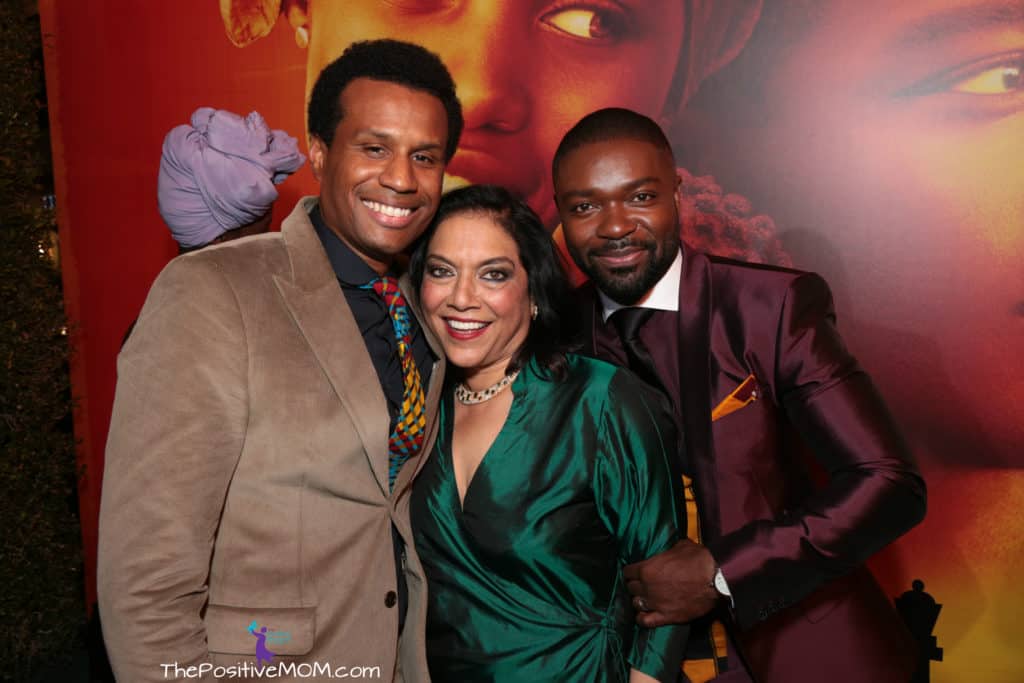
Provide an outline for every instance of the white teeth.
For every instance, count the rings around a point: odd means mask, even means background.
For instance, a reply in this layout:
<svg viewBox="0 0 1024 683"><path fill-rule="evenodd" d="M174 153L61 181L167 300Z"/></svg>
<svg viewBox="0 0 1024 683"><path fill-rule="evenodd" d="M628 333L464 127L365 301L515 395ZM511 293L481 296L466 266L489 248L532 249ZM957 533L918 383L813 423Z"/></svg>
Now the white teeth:
<svg viewBox="0 0 1024 683"><path fill-rule="evenodd" d="M369 200L363 199L363 203L373 211L379 213L392 217L406 217L412 214L412 209L396 207Z"/></svg>
<svg viewBox="0 0 1024 683"><path fill-rule="evenodd" d="M461 331L469 331L481 329L486 326L486 323L480 322L463 321L451 320L447 320L447 324L454 329Z"/></svg>

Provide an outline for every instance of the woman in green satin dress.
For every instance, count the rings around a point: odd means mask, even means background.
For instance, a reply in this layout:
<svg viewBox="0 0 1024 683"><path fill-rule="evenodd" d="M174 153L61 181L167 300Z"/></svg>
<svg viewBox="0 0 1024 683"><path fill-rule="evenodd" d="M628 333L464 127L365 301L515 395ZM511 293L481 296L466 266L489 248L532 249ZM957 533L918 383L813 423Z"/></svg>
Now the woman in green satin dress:
<svg viewBox="0 0 1024 683"><path fill-rule="evenodd" d="M412 257L410 269L420 294L425 323L442 342L453 378L441 401L439 437L413 488L411 511L417 550L428 581L427 654L432 679L439 683L538 681L623 682L676 681L688 627L638 628L621 567L665 551L678 540L682 521L681 494L671 460L677 437L663 398L624 369L566 352L571 293L556 250L535 213L500 187L472 186L445 195L434 221Z"/></svg>

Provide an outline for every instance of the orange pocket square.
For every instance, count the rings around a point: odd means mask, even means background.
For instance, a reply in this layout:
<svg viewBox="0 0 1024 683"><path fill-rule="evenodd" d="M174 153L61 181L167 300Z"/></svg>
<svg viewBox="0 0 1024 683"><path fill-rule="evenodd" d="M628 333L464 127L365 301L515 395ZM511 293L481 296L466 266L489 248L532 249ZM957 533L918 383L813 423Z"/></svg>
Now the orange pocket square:
<svg viewBox="0 0 1024 683"><path fill-rule="evenodd" d="M712 412L712 421L717 420L738 410L746 406L758 398L757 383L756 377L752 373L731 393L716 406Z"/></svg>

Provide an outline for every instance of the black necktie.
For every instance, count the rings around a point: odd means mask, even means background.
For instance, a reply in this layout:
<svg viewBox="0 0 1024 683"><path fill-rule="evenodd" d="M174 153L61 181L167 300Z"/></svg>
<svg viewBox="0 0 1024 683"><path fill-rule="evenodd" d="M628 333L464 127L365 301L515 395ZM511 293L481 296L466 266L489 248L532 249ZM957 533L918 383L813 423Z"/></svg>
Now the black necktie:
<svg viewBox="0 0 1024 683"><path fill-rule="evenodd" d="M644 323L653 315L654 310L646 308L626 307L618 310L612 314L611 320L618 332L628 359L629 368L649 384L659 390L663 390L663 386L659 378L653 358L646 346L639 338L639 332Z"/></svg>
<svg viewBox="0 0 1024 683"><path fill-rule="evenodd" d="M709 681L715 671L724 672L728 666L725 631L721 623L709 615L692 624L686 651L686 660L683 664L684 672L691 677L682 676L687 680ZM653 309L626 307L616 311L610 318L618 333L627 356L630 369L646 382L664 394L665 389L658 375L654 360L645 344L639 338L639 330L654 313ZM688 524L685 530L691 541L700 542L700 534L696 501L691 480L684 475L685 502ZM680 453L684 452L680 444Z"/></svg>

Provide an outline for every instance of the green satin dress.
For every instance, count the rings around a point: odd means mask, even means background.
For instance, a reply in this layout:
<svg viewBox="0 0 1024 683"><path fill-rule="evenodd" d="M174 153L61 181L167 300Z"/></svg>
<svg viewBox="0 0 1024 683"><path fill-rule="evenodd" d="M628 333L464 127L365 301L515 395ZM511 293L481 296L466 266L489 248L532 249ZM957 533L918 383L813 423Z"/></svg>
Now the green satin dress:
<svg viewBox="0 0 1024 683"><path fill-rule="evenodd" d="M447 391L441 407L441 430L430 458L414 485L411 504L416 547L428 580L427 654L434 683L582 682L626 681L631 667L665 681L676 681L688 629L682 625L643 630L635 625L633 609L621 575L622 566L662 552L678 541L682 521L681 491L671 463L677 435L660 396L628 372L601 361L570 355L568 378L559 383L540 378L533 363L524 368L511 387L514 397L508 418L469 483L461 507L452 466L452 394Z"/></svg>

